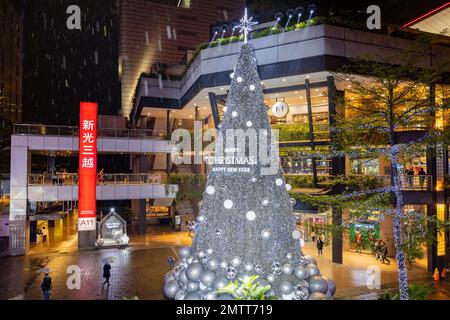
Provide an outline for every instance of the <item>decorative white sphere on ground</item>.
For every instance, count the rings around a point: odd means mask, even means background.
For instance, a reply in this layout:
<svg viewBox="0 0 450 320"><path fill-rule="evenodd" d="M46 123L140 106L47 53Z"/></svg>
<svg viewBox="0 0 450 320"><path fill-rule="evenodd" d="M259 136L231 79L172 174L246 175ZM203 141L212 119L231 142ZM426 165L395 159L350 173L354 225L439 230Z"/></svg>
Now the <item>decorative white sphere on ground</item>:
<svg viewBox="0 0 450 320"><path fill-rule="evenodd" d="M302 266L296 266L294 269L294 275L300 280L304 280L308 278L309 277L309 273L308 269Z"/></svg>
<svg viewBox="0 0 450 320"><path fill-rule="evenodd" d="M284 280L280 282L279 288L280 292L284 295L287 295L291 293L293 289L293 287L291 283L288 281Z"/></svg>
<svg viewBox="0 0 450 320"><path fill-rule="evenodd" d="M189 280L194 281L199 281L202 273L204 269L202 264L198 262L192 262L186 269L186 276Z"/></svg>
<svg viewBox="0 0 450 320"><path fill-rule="evenodd" d="M328 290L328 285L327 281L323 279L319 276L315 276L309 279L309 289L311 293L316 292L320 292L324 294L326 294Z"/></svg>
<svg viewBox="0 0 450 320"><path fill-rule="evenodd" d="M206 271L204 271L201 277L201 283L208 287L212 286L214 284L216 277L216 276L215 272L208 270Z"/></svg>
<svg viewBox="0 0 450 320"><path fill-rule="evenodd" d="M169 281L165 283L164 288L163 290L166 297L171 299L175 298L176 293L180 290L180 286L179 286L177 281L175 280L169 280Z"/></svg>
<svg viewBox="0 0 450 320"><path fill-rule="evenodd" d="M282 270L283 274L287 275L291 275L293 272L293 266L290 264L285 264L282 266Z"/></svg>

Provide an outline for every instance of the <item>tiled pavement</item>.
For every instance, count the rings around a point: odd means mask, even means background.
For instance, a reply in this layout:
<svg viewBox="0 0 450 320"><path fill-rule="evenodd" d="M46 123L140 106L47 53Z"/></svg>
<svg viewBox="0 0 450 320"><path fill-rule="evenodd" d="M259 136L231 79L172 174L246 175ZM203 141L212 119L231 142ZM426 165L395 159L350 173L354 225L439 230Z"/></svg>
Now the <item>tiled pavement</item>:
<svg viewBox="0 0 450 320"><path fill-rule="evenodd" d="M43 275L36 272L44 267L49 268L54 283L52 295L52 299L119 299L137 296L141 299L162 299L163 276L168 270L167 259L169 255L176 257L175 247L190 244L191 238L182 232L173 233L167 228L151 228L146 236L132 236L130 247L123 249L109 249L78 252L69 236L59 248L55 243L49 251L44 248L35 250L36 254L20 257L0 258L0 299L42 299L40 285ZM359 295L366 295L374 292L366 288L367 267L373 265L380 266L382 287L395 286L397 275L395 261L390 265L383 265L377 262L372 256L368 255L344 252L344 265L331 264L330 247L326 247L323 256L317 258L322 273L334 279L337 284L336 298L341 298ZM69 290L65 284L69 275L65 272L69 265L78 265L81 269L81 290ZM112 265L110 287L102 287L102 274L103 258L114 257L115 261ZM429 276L420 264L414 272L409 273L409 278L416 282L426 281L434 285ZM433 299L450 299L450 286L447 281L438 285ZM304 248L305 254L316 256L315 249L313 243L308 243Z"/></svg>

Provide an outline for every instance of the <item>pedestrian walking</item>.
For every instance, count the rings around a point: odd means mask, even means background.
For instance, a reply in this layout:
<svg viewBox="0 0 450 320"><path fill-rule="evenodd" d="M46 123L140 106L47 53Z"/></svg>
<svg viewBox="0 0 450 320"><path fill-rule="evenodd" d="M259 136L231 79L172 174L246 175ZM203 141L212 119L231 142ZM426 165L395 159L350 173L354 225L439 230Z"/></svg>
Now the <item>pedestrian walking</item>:
<svg viewBox="0 0 450 320"><path fill-rule="evenodd" d="M391 260L387 259L388 252L386 243L382 242L381 249L381 261L383 264L386 260L387 261L389 265Z"/></svg>
<svg viewBox="0 0 450 320"><path fill-rule="evenodd" d="M45 243L46 243L48 234L48 232L46 228L47 227L43 227L42 232L42 242Z"/></svg>
<svg viewBox="0 0 450 320"><path fill-rule="evenodd" d="M426 173L422 167L421 167L418 173L419 178L420 188L422 189L424 188L424 184Z"/></svg>
<svg viewBox="0 0 450 320"><path fill-rule="evenodd" d="M318 255L319 256L321 256L323 254L323 250L324 242L322 239L322 237L319 237L316 244L317 245Z"/></svg>
<svg viewBox="0 0 450 320"><path fill-rule="evenodd" d="M52 280L48 273L45 273L44 276L43 280L41 284L41 288L45 300L50 300L50 296L52 287Z"/></svg>
<svg viewBox="0 0 450 320"><path fill-rule="evenodd" d="M110 269L111 271L111 265L107 262L106 262L103 267L103 278L105 278L106 279L103 284L103 287L106 283L109 287L110 284L109 281L111 274Z"/></svg>

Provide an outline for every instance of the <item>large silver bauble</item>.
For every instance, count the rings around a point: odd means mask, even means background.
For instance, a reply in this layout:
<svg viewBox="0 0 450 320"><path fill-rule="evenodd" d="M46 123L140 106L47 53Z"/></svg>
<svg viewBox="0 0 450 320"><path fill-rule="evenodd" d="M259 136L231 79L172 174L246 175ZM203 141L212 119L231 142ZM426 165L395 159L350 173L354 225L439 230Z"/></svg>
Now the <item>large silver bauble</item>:
<svg viewBox="0 0 450 320"><path fill-rule="evenodd" d="M199 284L196 282L191 281L187 283L187 291L189 292L193 292L198 290L199 288Z"/></svg>
<svg viewBox="0 0 450 320"><path fill-rule="evenodd" d="M308 267L307 268L309 273L309 277L319 276L320 275L320 271L318 267L316 265L310 264L306 266Z"/></svg>
<svg viewBox="0 0 450 320"><path fill-rule="evenodd" d="M324 294L320 292L315 292L310 294L308 300L328 300L328 297Z"/></svg>
<svg viewBox="0 0 450 320"><path fill-rule="evenodd" d="M211 258L206 264L207 268L212 271L214 271L218 269L219 265L219 263L217 259L213 258Z"/></svg>
<svg viewBox="0 0 450 320"><path fill-rule="evenodd" d="M244 270L246 271L250 271L249 272L253 270L253 265L250 263L246 263L244 266Z"/></svg>
<svg viewBox="0 0 450 320"><path fill-rule="evenodd" d="M302 266L296 266L294 269L294 274L298 280L304 280L308 278L309 277L309 273L308 269Z"/></svg>
<svg viewBox="0 0 450 320"><path fill-rule="evenodd" d="M181 290L177 292L174 298L176 300L183 300L185 296L188 293L184 290Z"/></svg>
<svg viewBox="0 0 450 320"><path fill-rule="evenodd" d="M232 280L236 277L237 273L236 268L235 268L232 266L231 266L226 269L226 275L227 279Z"/></svg>
<svg viewBox="0 0 450 320"><path fill-rule="evenodd" d="M216 278L216 276L215 272L208 270L205 270L201 276L201 283L208 287L212 286L213 285Z"/></svg>
<svg viewBox="0 0 450 320"><path fill-rule="evenodd" d="M276 276L274 274L271 274L267 275L267 281L270 283L274 283L276 280Z"/></svg>
<svg viewBox="0 0 450 320"><path fill-rule="evenodd" d="M294 295L296 300L307 300L309 296L309 290L305 287L302 285L295 285L294 288Z"/></svg>
<svg viewBox="0 0 450 320"><path fill-rule="evenodd" d="M278 275L282 273L282 266L280 262L273 262L271 266L272 272L276 275Z"/></svg>
<svg viewBox="0 0 450 320"><path fill-rule="evenodd" d="M169 281L170 280L175 280L175 273L174 271L170 271L166 273L164 277L164 281L165 283Z"/></svg>
<svg viewBox="0 0 450 320"><path fill-rule="evenodd" d="M184 260L192 256L192 249L190 247L184 246L185 247L180 247L178 251L179 251L179 254L180 258Z"/></svg>
<svg viewBox="0 0 450 320"><path fill-rule="evenodd" d="M203 271L203 267L201 263L197 262L192 262L186 269L186 276L189 280L194 281L199 281L202 273Z"/></svg>
<svg viewBox="0 0 450 320"><path fill-rule="evenodd" d="M170 299L174 299L174 298L176 294L180 289L180 286L179 286L177 281L175 280L169 280L164 286L164 290L163 288L164 294L165 296Z"/></svg>
<svg viewBox="0 0 450 320"><path fill-rule="evenodd" d="M256 273L261 274L263 271L263 269L261 265L257 264L254 268Z"/></svg>
<svg viewBox="0 0 450 320"><path fill-rule="evenodd" d="M202 300L202 299L201 295L197 292L190 292L185 295L184 300Z"/></svg>
<svg viewBox="0 0 450 320"><path fill-rule="evenodd" d="M281 293L281 294L286 295L290 294L292 292L293 288L292 284L288 281L284 280L282 281L281 281L278 288Z"/></svg>
<svg viewBox="0 0 450 320"><path fill-rule="evenodd" d="M328 288L327 295L331 296L335 296L334 295L336 291L336 286L335 282L331 279L326 279L328 286Z"/></svg>
<svg viewBox="0 0 450 320"><path fill-rule="evenodd" d="M291 275L293 272L293 266L291 264L287 263L282 266L282 273L286 275Z"/></svg>
<svg viewBox="0 0 450 320"><path fill-rule="evenodd" d="M327 293L328 289L328 285L327 281L323 279L319 276L315 276L309 279L309 289L311 293L318 292L325 294Z"/></svg>
<svg viewBox="0 0 450 320"><path fill-rule="evenodd" d="M184 283L186 283L190 280L186 277L186 269L185 269L183 270L182 270L178 276L178 280Z"/></svg>
<svg viewBox="0 0 450 320"><path fill-rule="evenodd" d="M241 259L237 256L236 256L232 258L231 263L234 267L239 267L241 264Z"/></svg>
<svg viewBox="0 0 450 320"><path fill-rule="evenodd" d="M220 277L217 277L214 283L214 286L216 289L220 289L226 286L229 282L230 281L226 278L222 276L218 276Z"/></svg>

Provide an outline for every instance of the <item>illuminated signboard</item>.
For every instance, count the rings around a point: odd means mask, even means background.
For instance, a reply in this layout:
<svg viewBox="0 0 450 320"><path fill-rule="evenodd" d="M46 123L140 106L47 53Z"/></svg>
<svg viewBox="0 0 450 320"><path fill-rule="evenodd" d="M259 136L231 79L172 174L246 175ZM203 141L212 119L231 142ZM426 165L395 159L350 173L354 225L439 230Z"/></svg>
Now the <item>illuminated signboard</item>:
<svg viewBox="0 0 450 320"><path fill-rule="evenodd" d="M96 230L96 191L97 169L97 112L98 108L97 103L80 102L80 119L79 142L79 174L78 197L79 202L78 213L78 230L83 231Z"/></svg>

